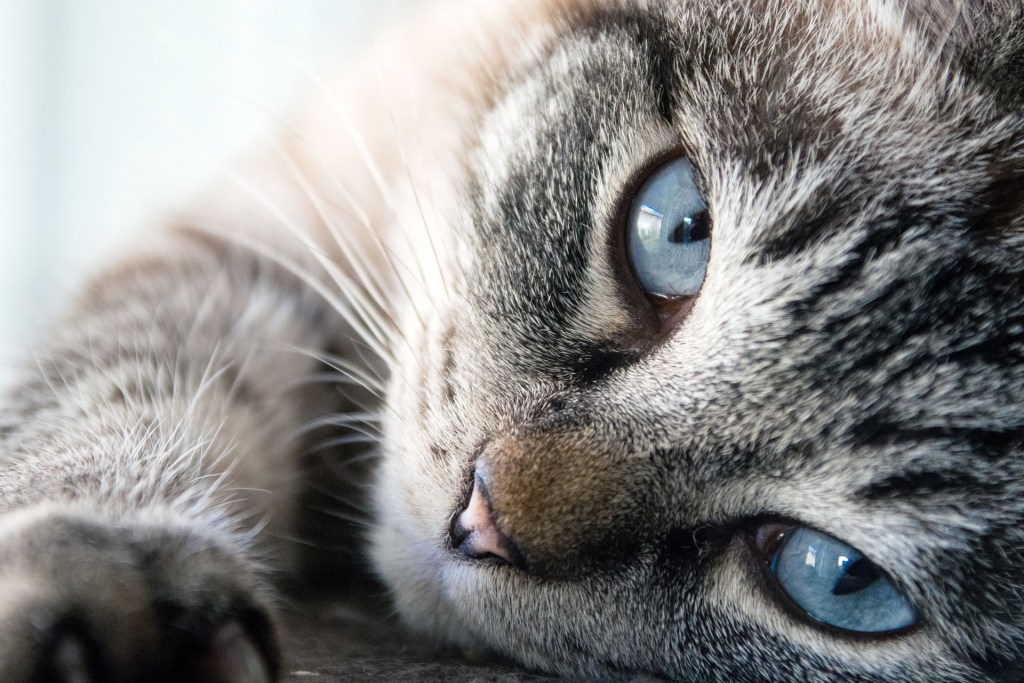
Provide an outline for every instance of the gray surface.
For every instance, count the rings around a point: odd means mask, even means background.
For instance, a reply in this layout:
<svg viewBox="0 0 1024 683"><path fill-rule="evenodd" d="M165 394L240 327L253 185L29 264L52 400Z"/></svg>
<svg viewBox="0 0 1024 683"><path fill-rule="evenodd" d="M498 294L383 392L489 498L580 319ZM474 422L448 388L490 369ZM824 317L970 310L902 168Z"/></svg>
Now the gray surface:
<svg viewBox="0 0 1024 683"><path fill-rule="evenodd" d="M368 597L359 599L307 600L288 609L284 619L286 634L284 679L290 683L318 683L348 681L501 681L506 683L556 680L520 671L499 662L470 662L417 641L404 631L394 619L388 616L390 609L385 601Z"/></svg>

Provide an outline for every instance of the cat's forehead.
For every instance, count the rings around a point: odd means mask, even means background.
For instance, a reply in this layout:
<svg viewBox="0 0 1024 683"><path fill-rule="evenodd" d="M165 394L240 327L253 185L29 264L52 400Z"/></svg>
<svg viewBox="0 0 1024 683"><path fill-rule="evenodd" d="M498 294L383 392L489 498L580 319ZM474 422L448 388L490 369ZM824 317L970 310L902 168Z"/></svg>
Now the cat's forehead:
<svg viewBox="0 0 1024 683"><path fill-rule="evenodd" d="M541 120L556 107L582 104L591 97L605 107L584 107L559 114L596 135L611 136L615 127L638 126L638 119L650 108L673 125L688 153L708 166L734 162L755 175L772 176L796 158L804 162L865 154L881 155L875 165L913 163L974 135L981 137L1000 117L982 80L964 66L970 58L961 52L941 49L951 38L937 44L907 4L882 2L782 3L767 0L752 2L600 3L565 12L545 47L533 47L521 71L508 78L510 99L547 105L548 110L533 111Z"/></svg>
<svg viewBox="0 0 1024 683"><path fill-rule="evenodd" d="M568 13L546 40L532 45L522 65L507 79L493 109L482 118L470 199L477 211L471 232L481 280L536 283L517 300L488 301L509 313L518 305L571 317L556 322L592 339L603 332L609 341L637 322L618 308L587 309L589 304L621 297L611 281L621 276L602 266L630 192L656 160L674 152L692 160L715 221L718 259L760 266L799 257L839 260L859 246L841 239L859 229L871 230L880 246L894 238L891 224L949 224L985 203L994 163L1004 158L1015 168L1020 122L999 112L949 62L930 51L926 36L894 26L894 10L886 4L808 3L777 7L775 3L616 3ZM600 330L580 322L600 318ZM546 337L541 350L560 346ZM779 295L790 285L782 272Z"/></svg>

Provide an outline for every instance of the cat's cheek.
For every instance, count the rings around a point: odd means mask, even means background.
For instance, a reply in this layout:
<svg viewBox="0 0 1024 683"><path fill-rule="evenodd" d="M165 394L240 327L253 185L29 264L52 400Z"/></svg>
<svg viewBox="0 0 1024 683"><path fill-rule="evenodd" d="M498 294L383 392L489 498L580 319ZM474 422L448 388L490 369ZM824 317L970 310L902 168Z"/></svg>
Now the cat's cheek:
<svg viewBox="0 0 1024 683"><path fill-rule="evenodd" d="M438 641L463 647L478 647L479 645L457 617L456 603L461 599L457 591L450 590L452 569L448 560L437 549L390 523L375 529L371 553L373 561L378 573L387 585L397 612L405 623L418 632Z"/></svg>

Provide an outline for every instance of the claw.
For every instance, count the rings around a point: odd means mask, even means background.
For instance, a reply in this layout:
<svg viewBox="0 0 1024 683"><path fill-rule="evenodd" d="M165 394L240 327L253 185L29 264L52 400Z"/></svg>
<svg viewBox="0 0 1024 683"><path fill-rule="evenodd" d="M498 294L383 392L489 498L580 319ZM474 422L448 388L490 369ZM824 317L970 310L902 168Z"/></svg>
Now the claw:
<svg viewBox="0 0 1024 683"><path fill-rule="evenodd" d="M238 621L231 621L220 627L214 634L211 640L209 649L197 666L195 680L199 683L271 683L272 679L266 660Z"/></svg>
<svg viewBox="0 0 1024 683"><path fill-rule="evenodd" d="M88 654L85 646L76 636L64 634L53 649L51 660L47 667L46 680L56 683L92 683L93 679L88 663Z"/></svg>

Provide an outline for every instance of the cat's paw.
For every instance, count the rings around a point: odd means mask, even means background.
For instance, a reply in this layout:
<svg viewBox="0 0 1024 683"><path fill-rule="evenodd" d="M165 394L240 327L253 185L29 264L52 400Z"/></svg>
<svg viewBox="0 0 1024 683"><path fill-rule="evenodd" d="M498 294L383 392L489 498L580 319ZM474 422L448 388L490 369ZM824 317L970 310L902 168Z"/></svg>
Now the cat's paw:
<svg viewBox="0 0 1024 683"><path fill-rule="evenodd" d="M102 522L65 511L38 511L0 517L0 681L7 683L80 683L161 681L187 683L267 683L277 679L279 654L262 582L242 553L226 542L181 525L153 520L119 524Z"/></svg>

